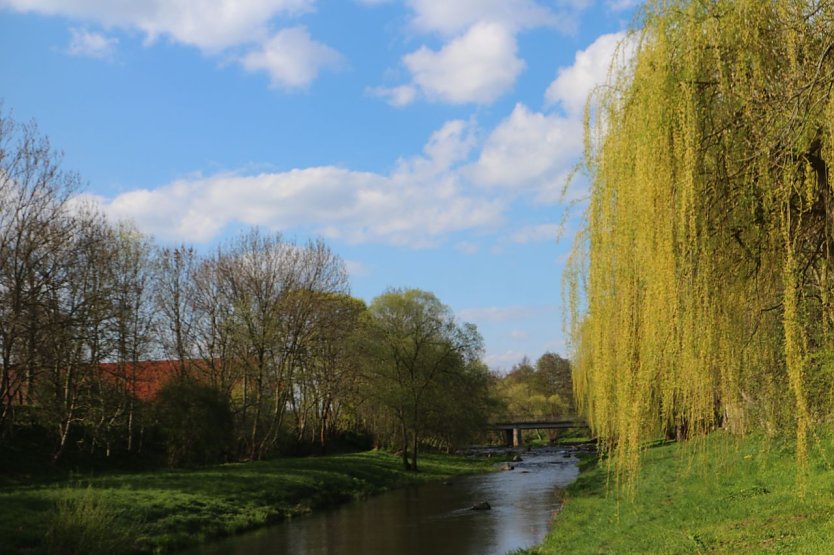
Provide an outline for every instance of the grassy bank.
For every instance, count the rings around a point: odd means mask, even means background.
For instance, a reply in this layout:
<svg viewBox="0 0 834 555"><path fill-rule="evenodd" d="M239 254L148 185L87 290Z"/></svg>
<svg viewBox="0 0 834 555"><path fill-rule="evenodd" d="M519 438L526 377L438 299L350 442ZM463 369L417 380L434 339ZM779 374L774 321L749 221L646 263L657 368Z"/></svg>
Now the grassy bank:
<svg viewBox="0 0 834 555"><path fill-rule="evenodd" d="M0 553L46 553L49 535L52 551L66 553L69 549L56 542L64 537L96 532L75 530L83 521L107 535L135 538L135 545L125 547L127 551L169 551L213 538L234 534L315 510L401 486L485 470L495 465L492 460L423 454L419 474L404 471L398 458L380 451L356 454L223 465L196 470L176 470L76 478L69 481L37 485L5 484L0 488ZM118 552L107 546L103 551L112 555Z"/></svg>
<svg viewBox="0 0 834 555"><path fill-rule="evenodd" d="M735 440L717 432L703 442L659 445L646 450L634 499L617 496L607 485L606 462L587 461L580 477L566 492L566 502L544 544L529 553L757 553L766 552L795 553L829 553L834 543L834 471L825 459L831 461L832 441L826 440L820 445L830 453L824 458L817 446L806 475L798 482L792 441L766 440L760 437ZM804 482L805 497L796 495Z"/></svg>

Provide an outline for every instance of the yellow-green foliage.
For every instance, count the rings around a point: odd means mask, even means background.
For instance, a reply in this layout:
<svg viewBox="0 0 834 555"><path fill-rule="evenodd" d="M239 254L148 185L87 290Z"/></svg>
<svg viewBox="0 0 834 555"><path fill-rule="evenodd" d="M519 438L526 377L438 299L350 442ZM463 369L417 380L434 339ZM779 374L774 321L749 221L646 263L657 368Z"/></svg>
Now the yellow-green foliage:
<svg viewBox="0 0 834 555"><path fill-rule="evenodd" d="M635 53L625 67L612 69L609 85L596 92L586 127L586 168L591 178L590 201L568 279L572 303L572 336L576 348L574 386L580 408L604 444L616 454L618 477L629 480L638 466L641 443L659 435L693 437L721 427L740 434L759 427L771 435L785 428L796 432L798 462L805 463L811 427L833 414L832 265L834 254L834 196L827 170L834 157L834 3L827 0L666 0L647 3L639 28L627 40Z"/></svg>

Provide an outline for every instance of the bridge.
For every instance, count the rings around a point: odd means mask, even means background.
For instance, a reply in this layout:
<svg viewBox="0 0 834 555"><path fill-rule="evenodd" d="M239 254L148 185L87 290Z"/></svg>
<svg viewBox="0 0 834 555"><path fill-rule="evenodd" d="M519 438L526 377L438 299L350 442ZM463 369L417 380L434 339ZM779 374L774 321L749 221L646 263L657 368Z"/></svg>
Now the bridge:
<svg viewBox="0 0 834 555"><path fill-rule="evenodd" d="M529 430L562 429L588 428L587 423L582 420L574 419L572 420L564 419L562 420L522 420L502 422L498 422L490 424L489 429L495 431L504 432L507 446L518 447L522 446L522 430Z"/></svg>

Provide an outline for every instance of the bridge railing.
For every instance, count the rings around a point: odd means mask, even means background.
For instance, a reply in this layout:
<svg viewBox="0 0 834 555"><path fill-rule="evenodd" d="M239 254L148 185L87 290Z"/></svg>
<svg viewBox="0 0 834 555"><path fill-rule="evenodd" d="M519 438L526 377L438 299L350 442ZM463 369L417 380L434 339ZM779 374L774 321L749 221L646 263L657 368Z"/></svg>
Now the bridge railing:
<svg viewBox="0 0 834 555"><path fill-rule="evenodd" d="M520 429L551 429L560 428L564 429L575 428L584 428L588 427L587 423L581 419L514 419L505 421L490 423L489 428L495 430Z"/></svg>

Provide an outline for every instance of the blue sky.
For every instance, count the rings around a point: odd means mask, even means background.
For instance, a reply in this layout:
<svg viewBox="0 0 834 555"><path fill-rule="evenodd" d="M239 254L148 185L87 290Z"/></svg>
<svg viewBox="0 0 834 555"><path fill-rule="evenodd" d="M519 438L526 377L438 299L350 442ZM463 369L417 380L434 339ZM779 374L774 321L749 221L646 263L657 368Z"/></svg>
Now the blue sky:
<svg viewBox="0 0 834 555"><path fill-rule="evenodd" d="M485 339L487 362L495 369L506 369L526 355L534 359L547 350L567 354L562 328L561 274L575 228L572 218L557 242L566 203L583 197L581 178L563 199L560 194L565 178L581 152L581 114L588 91L604 80L614 48L633 17L634 0L46 0L0 0L0 97L17 120L34 120L64 156L63 167L78 171L87 185L84 195L96 200L112 218L128 219L163 243L188 242L205 249L244 226L257 225L298 240L320 235L347 261L353 294L369 301L389 287L416 287L434 292L464 320L476 323Z"/></svg>

